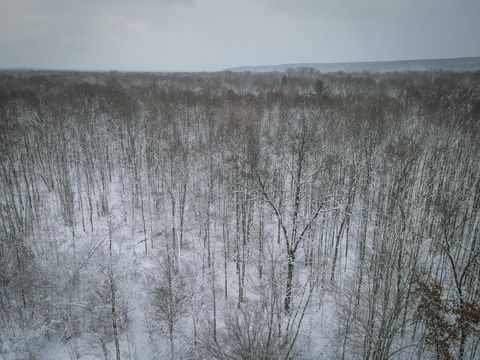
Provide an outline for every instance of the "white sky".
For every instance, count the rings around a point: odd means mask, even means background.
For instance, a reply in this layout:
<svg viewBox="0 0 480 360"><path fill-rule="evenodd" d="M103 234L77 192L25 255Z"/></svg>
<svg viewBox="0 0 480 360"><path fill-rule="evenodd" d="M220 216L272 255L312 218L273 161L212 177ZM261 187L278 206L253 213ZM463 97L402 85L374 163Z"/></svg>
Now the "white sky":
<svg viewBox="0 0 480 360"><path fill-rule="evenodd" d="M218 70L239 65L263 65L305 62L337 62L480 56L480 0L135 0L0 0L0 67L32 67L69 69L179 71Z"/></svg>

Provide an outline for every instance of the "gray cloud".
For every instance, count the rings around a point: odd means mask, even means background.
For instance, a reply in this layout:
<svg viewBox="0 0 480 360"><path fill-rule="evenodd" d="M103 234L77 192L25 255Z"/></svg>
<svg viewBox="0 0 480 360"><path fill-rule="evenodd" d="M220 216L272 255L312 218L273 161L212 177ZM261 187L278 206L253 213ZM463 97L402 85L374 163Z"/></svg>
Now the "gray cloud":
<svg viewBox="0 0 480 360"><path fill-rule="evenodd" d="M136 70L215 70L238 65L307 62L353 61L468 56L480 56L480 43L477 38L480 31L480 22L476 19L480 13L480 2L475 0L280 0L151 0L0 0L0 67L27 66L31 67Z"/></svg>

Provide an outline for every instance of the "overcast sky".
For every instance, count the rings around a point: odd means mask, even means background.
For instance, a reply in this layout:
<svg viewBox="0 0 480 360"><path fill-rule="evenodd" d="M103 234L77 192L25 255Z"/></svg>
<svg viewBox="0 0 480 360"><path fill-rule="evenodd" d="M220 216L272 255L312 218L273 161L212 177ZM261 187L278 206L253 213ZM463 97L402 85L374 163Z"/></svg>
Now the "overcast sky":
<svg viewBox="0 0 480 360"><path fill-rule="evenodd" d="M0 0L0 67L73 68L77 69L178 71L217 70L240 65L262 65L305 62L338 62L480 56L480 0L135 0Z"/></svg>

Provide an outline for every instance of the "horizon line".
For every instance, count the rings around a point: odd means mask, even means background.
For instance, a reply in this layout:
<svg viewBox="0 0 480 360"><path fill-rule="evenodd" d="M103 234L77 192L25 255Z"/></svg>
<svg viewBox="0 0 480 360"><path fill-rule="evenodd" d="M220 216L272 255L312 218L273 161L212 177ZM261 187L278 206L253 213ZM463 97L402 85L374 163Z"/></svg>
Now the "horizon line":
<svg viewBox="0 0 480 360"><path fill-rule="evenodd" d="M68 72L85 72L104 73L108 72L131 73L207 73L215 73L226 72L241 68L258 67L258 68L265 67L293 66L310 65L330 65L339 64L337 65L352 64L381 63L412 62L417 61L459 60L466 59L480 59L480 55L476 56L470 56L427 58L408 58L392 60L366 60L322 62L291 62L268 64L238 65L220 69L218 70L154 70L116 69L88 68L48 67L22 66L0 67L0 71L45 71Z"/></svg>

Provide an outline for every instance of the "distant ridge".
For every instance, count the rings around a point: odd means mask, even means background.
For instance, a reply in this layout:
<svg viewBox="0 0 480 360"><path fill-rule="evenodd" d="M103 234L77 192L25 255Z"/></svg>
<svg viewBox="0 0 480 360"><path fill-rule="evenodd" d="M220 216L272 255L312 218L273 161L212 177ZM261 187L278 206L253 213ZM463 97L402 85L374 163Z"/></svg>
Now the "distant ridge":
<svg viewBox="0 0 480 360"><path fill-rule="evenodd" d="M460 58L436 59L401 60L395 61L348 62L338 63L304 63L275 65L255 66L242 66L226 69L227 71L240 72L284 72L290 68L312 68L325 73L342 71L347 73L364 72L384 73L389 72L426 71L436 70L453 71L457 72L480 70L480 57L464 57Z"/></svg>

